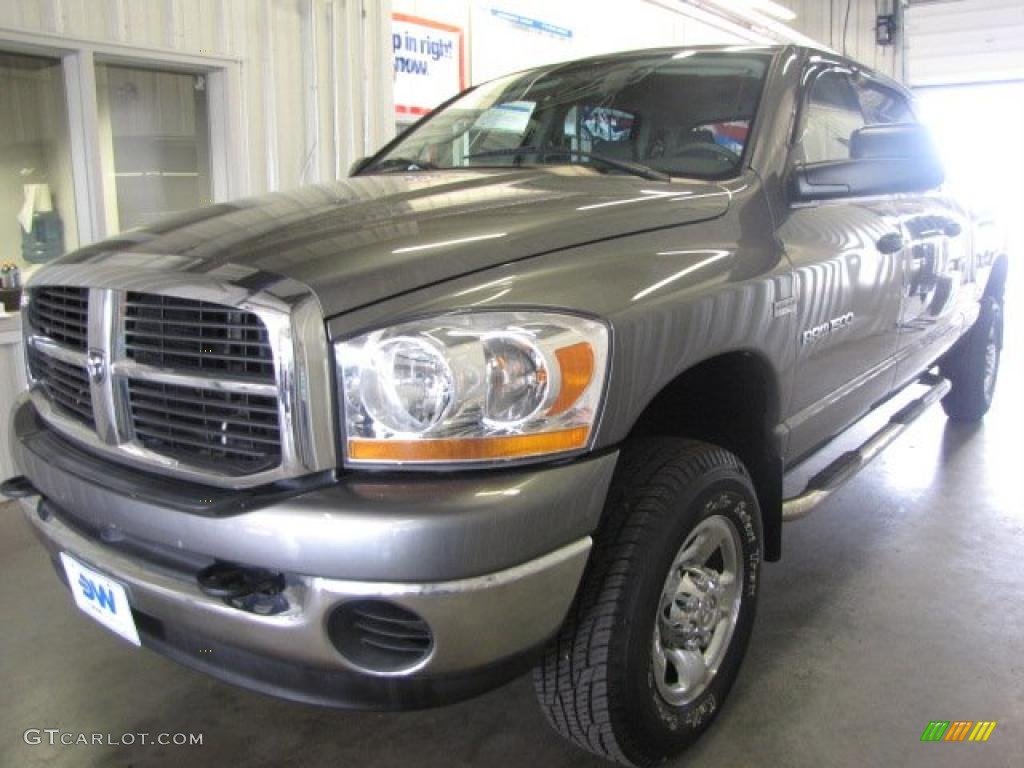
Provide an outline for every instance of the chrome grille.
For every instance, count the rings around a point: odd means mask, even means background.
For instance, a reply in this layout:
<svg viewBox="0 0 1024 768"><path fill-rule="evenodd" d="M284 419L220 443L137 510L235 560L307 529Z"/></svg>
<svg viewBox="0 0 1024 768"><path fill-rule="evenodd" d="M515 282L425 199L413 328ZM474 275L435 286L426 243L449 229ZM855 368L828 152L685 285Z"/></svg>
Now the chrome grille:
<svg viewBox="0 0 1024 768"><path fill-rule="evenodd" d="M35 332L73 349L84 351L88 348L88 290L84 288L70 287L43 287L32 291L28 317L29 324Z"/></svg>
<svg viewBox="0 0 1024 768"><path fill-rule="evenodd" d="M44 354L31 346L28 351L28 362L32 377L40 383L50 400L62 411L73 418L94 427L94 418L90 383L86 370L81 366L72 364Z"/></svg>
<svg viewBox="0 0 1024 768"><path fill-rule="evenodd" d="M59 432L103 456L191 481L233 488L251 487L333 468L336 464L333 420L322 416L331 411L329 352L321 310L310 289L285 279L265 279L257 290L222 279L163 271L126 254L118 263L49 265L34 276L24 322L32 399L38 414ZM159 291L126 290L123 285L159 287ZM90 288L71 287L88 280Z"/></svg>
<svg viewBox="0 0 1024 768"><path fill-rule="evenodd" d="M246 474L272 468L281 462L281 446L277 399L273 397L179 386L164 383L129 380L127 384L133 430L138 441L148 449L161 454L189 459L191 463L231 474Z"/></svg>
<svg viewBox="0 0 1024 768"><path fill-rule="evenodd" d="M182 298L146 293L128 292L125 305L125 335L124 344L126 356L141 363L167 369L244 376L272 382L274 378L273 354L266 327L257 315L222 305Z"/></svg>

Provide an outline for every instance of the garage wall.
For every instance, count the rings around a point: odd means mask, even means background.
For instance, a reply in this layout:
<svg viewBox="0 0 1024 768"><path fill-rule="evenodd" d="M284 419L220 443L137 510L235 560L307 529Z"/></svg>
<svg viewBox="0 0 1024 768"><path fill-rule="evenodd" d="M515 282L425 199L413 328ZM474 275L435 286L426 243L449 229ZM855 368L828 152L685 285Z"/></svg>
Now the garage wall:
<svg viewBox="0 0 1024 768"><path fill-rule="evenodd" d="M896 45L881 46L876 43L875 24L878 15L891 13L898 0L775 0L796 13L798 17L788 25L823 44L897 80L903 80L902 38L898 36Z"/></svg>
<svg viewBox="0 0 1024 768"><path fill-rule="evenodd" d="M941 2L913 3L907 12L908 46L908 80L915 86L1024 80L1024 3L1020 0L942 0Z"/></svg>
<svg viewBox="0 0 1024 768"><path fill-rule="evenodd" d="M534 42L538 36L494 17L492 8L507 8L509 3L475 2L473 9L475 43L473 47L473 78L480 81L523 68L560 60L625 50L674 45L743 43L750 40L703 23L683 13L684 9L673 10L670 5L634 0L611 3L595 3L588 0L561 0L557 4L541 0L520 0L515 3L516 12L528 17L541 19L572 30L572 38L563 42L544 45Z"/></svg>
<svg viewBox="0 0 1024 768"><path fill-rule="evenodd" d="M619 0L613 3L596 3L590 0L399 0L392 0L393 10L458 26L466 30L468 46L468 83L479 83L507 73L537 65L602 53L665 45L722 44L750 42L753 37L706 23L686 14L687 7L676 0ZM491 10L508 11L530 19L535 19L572 31L571 37L559 37L531 31L496 17Z"/></svg>
<svg viewBox="0 0 1024 768"><path fill-rule="evenodd" d="M0 4L0 50L5 31L37 34L58 44L69 38L121 46L128 55L135 48L184 56L223 57L239 63L238 108L241 133L230 196L280 189L343 175L352 160L380 146L395 130L391 108L392 66L387 37L392 9L452 23L467 29L469 82L479 81L534 64L602 52L654 45L745 42L758 38L728 25L704 22L682 0L623 0L613 3L595 3L590 0L258 0L3 0ZM798 13L793 28L841 51L844 26L849 54L897 77L902 67L897 50L874 45L874 16L888 0L849 0L850 21L844 24L847 0L779 0ZM569 41L543 41L509 24L492 22L491 8L501 8L572 29ZM1017 0L1001 0L1002 6L1013 6ZM980 0L999 6L1000 0Z"/></svg>
<svg viewBox="0 0 1024 768"><path fill-rule="evenodd" d="M392 135L390 51L386 45L391 13L389 0L3 0L0 4L0 51L6 34L30 33L58 47L69 39L121 46L126 57L134 50L165 51L176 56L221 57L238 62L240 75L236 97L242 131L239 177L231 196L286 188L343 174L353 160L376 148Z"/></svg>

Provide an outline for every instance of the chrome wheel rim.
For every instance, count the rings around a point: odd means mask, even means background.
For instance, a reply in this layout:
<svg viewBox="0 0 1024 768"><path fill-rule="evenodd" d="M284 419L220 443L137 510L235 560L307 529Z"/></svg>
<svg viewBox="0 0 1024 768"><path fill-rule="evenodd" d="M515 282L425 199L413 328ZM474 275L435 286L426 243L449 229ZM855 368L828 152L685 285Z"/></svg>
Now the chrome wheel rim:
<svg viewBox="0 0 1024 768"><path fill-rule="evenodd" d="M997 332L994 323L989 330L988 338L985 350L985 363L983 385L986 398L990 401L994 389L998 368L999 354Z"/></svg>
<svg viewBox="0 0 1024 768"><path fill-rule="evenodd" d="M687 537L674 558L660 597L654 630L652 656L655 681L660 694L669 705L684 706L702 694L714 678L728 650L737 622L742 599L744 568L739 532L729 519L720 515L714 515L701 521Z"/></svg>

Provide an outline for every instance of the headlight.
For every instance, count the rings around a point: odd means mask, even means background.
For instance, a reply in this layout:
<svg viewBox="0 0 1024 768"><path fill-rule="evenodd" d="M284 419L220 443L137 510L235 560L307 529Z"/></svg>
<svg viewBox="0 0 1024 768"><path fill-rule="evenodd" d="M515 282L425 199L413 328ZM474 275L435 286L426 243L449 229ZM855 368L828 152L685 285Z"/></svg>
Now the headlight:
<svg viewBox="0 0 1024 768"><path fill-rule="evenodd" d="M511 460L565 453L587 448L599 409L608 361L608 330L602 323L572 315L535 312L489 312L440 316L380 330L334 345L344 411L347 462L357 464L392 463L457 463Z"/></svg>

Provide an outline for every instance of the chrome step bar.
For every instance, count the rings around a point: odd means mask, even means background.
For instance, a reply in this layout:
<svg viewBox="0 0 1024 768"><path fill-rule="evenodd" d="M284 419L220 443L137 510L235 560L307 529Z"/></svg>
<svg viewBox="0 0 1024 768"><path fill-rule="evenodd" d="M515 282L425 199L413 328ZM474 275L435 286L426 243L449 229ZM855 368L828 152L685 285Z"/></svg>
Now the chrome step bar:
<svg viewBox="0 0 1024 768"><path fill-rule="evenodd" d="M899 410L889 419L888 423L857 448L843 453L834 461L809 479L804 490L798 495L783 501L782 522L790 522L804 517L864 468L899 436L932 405L946 395L952 389L949 380L928 372L920 378L917 382L930 387L928 391Z"/></svg>

